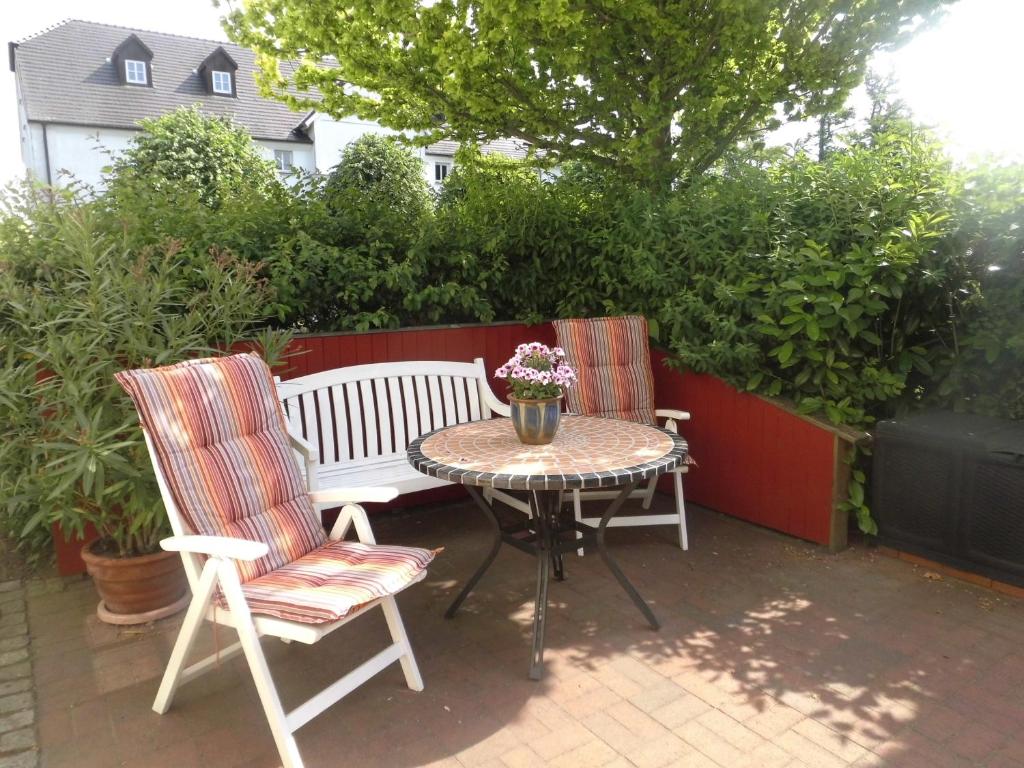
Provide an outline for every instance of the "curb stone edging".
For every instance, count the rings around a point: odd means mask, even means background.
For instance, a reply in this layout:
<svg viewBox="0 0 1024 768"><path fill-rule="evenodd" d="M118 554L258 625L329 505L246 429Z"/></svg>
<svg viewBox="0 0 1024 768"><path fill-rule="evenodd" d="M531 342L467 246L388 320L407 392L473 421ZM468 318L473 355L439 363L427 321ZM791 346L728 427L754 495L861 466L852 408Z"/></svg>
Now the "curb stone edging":
<svg viewBox="0 0 1024 768"><path fill-rule="evenodd" d="M0 768L38 768L39 758L35 703L33 689L26 607L25 589L20 580L0 582L0 675Z"/></svg>

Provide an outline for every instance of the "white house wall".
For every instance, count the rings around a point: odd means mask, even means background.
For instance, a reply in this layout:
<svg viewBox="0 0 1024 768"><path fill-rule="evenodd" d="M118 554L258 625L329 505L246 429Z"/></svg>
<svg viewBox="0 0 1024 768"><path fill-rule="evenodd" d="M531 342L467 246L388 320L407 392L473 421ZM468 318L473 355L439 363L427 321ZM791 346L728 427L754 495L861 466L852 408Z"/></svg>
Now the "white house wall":
<svg viewBox="0 0 1024 768"><path fill-rule="evenodd" d="M28 170L37 179L64 186L73 179L99 189L103 187L103 169L128 147L131 140L139 132L134 130L26 122L22 126L22 156ZM306 172L329 172L337 163L347 145L366 134L397 135L395 131L385 128L374 122L350 118L341 120L319 117L309 126L308 132L312 143L261 140L253 140L261 155L273 162L275 150L292 151L292 166ZM445 155L426 154L423 148L412 149L422 161L424 178L436 188L435 163L447 163L451 171L452 157Z"/></svg>
<svg viewBox="0 0 1024 768"><path fill-rule="evenodd" d="M362 120L355 117L336 120L318 115L309 128L309 134L314 143L315 151L315 168L320 172L327 173L339 162L343 150L352 142L366 134L389 135L396 135L395 131L386 128L374 122Z"/></svg>
<svg viewBox="0 0 1024 768"><path fill-rule="evenodd" d="M34 176L44 181L48 179L55 184L66 185L72 178L94 187L102 187L103 169L111 164L112 160L126 149L136 131L50 124L33 123L29 123L29 133L32 146L25 158L27 166Z"/></svg>
<svg viewBox="0 0 1024 768"><path fill-rule="evenodd" d="M95 188L103 188L103 169L111 164L114 158L124 151L139 131L50 124L27 122L22 135L22 157L29 172L35 178L62 186L74 179ZM278 149L290 150L293 154L292 164L311 173L315 168L315 152L311 144L270 141L254 141L262 157L274 161L274 151Z"/></svg>
<svg viewBox="0 0 1024 768"><path fill-rule="evenodd" d="M316 152L313 144L262 140L253 140L263 157L271 162L275 162L275 150L292 151L292 164L294 169L308 173L316 171Z"/></svg>

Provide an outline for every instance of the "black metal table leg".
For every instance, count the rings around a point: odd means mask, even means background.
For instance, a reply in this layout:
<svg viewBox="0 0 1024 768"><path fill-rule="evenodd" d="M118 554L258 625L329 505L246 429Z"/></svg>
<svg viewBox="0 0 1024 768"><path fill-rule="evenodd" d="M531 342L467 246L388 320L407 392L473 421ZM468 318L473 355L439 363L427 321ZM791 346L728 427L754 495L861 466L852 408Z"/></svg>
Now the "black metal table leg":
<svg viewBox="0 0 1024 768"><path fill-rule="evenodd" d="M502 543L502 533L499 522L492 509L486 502L477 488L466 485L466 489L469 494L483 510L485 515L492 525L493 529L493 539L491 549L487 556L445 612L445 618L452 619L459 607L481 578L496 558Z"/></svg>
<svg viewBox="0 0 1024 768"><path fill-rule="evenodd" d="M556 551L552 545L555 528L551 517L553 500L556 511L559 496L558 492L533 491L531 495L531 505L536 528L537 584L535 602L532 645L529 675L531 679L539 681L544 674L543 657L548 603L547 598L550 569L551 564L555 562ZM556 573L560 569L556 565Z"/></svg>
<svg viewBox="0 0 1024 768"><path fill-rule="evenodd" d="M598 552L609 569L634 603L644 615L651 627L656 630L660 628L660 624L657 618L649 606L609 554L605 545L605 532L609 522L638 483L634 482L623 487L622 491L612 502L602 517L597 530L596 539Z"/></svg>
<svg viewBox="0 0 1024 768"><path fill-rule="evenodd" d="M539 550L537 558L537 586L536 590L532 645L529 674L530 679L537 681L542 679L544 671L543 658L547 611L547 597L549 578L549 565L550 561L547 551Z"/></svg>
<svg viewBox="0 0 1024 768"><path fill-rule="evenodd" d="M549 515L552 546L551 551L551 565L556 581L565 581L565 574L562 549L558 546L562 536L561 514L562 510L561 503L561 492L543 492L548 497L546 501Z"/></svg>
<svg viewBox="0 0 1024 768"><path fill-rule="evenodd" d="M533 491L530 495L532 514L531 526L534 534L532 540L518 541L513 537L504 535L494 511L476 487L466 486L468 493L484 512L493 529L492 547L484 560L467 582L445 613L445 618L452 618L496 558L504 540L536 556L537 562L537 578L529 675L532 680L541 680L545 671L543 661L548 603L548 587L552 570L558 580L564 580L563 543L561 539L560 505L561 495L558 491ZM637 483L632 483L624 487L608 507L596 529L590 526L574 529L583 530L586 538L595 541L600 557L654 630L661 628L657 617L608 552L605 543L605 533L609 522L619 510ZM574 541L566 543L567 547L575 548L578 544Z"/></svg>

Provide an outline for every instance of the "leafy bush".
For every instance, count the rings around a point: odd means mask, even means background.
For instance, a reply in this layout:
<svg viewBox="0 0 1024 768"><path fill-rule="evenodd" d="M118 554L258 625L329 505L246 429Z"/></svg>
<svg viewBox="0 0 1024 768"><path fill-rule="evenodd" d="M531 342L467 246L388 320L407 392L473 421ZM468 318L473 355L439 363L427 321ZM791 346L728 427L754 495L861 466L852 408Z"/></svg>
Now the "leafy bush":
<svg viewBox="0 0 1024 768"><path fill-rule="evenodd" d="M184 260L176 241L133 250L119 230L104 229L106 216L98 204L78 201L71 195L45 196L29 189L6 199L7 208L0 218L0 292L7 300L0 310L0 339L4 353L0 363L0 494L6 504L3 529L38 557L52 522L58 522L66 534L81 534L89 522L124 556L154 551L168 527L133 406L112 378L121 369L165 364L204 354L216 354L258 329L269 301L267 287L257 276L258 265L244 263L223 252L212 252L205 260ZM260 342L269 360L279 359L286 338L280 334L263 334Z"/></svg>
<svg viewBox="0 0 1024 768"><path fill-rule="evenodd" d="M162 116L141 121L142 132L132 140L132 144L113 164L110 182L111 193L120 198L137 194L140 185L159 193L174 193L185 191L197 195L204 205L217 207L225 194L241 191L250 196L267 195L279 185L273 165L258 154L249 133L225 119L204 115L195 107L183 107Z"/></svg>
<svg viewBox="0 0 1024 768"><path fill-rule="evenodd" d="M339 162L328 175L323 191L328 211L343 223L350 222L354 231L344 233L358 236L350 242L359 243L367 238L359 238L363 227L378 227L399 241L408 242L414 234L416 226L430 211L431 198L421 159L408 148L400 145L395 137L365 134L349 144L343 151Z"/></svg>
<svg viewBox="0 0 1024 768"><path fill-rule="evenodd" d="M313 179L293 188L287 232L266 247L263 256L269 278L276 291L284 324L307 331L382 328L447 321L492 319L494 315L476 287L478 279L445 252L431 247L437 240L431 198L419 159L392 139L366 135L350 145L328 179Z"/></svg>
<svg viewBox="0 0 1024 768"><path fill-rule="evenodd" d="M1024 166L982 167L969 175L963 202L965 222L956 236L960 246L975 267L974 274L981 291L975 293L973 284L960 290L972 296L965 304L965 319L953 341L955 354L938 387L932 387L929 392L936 403L984 414L1024 420L1024 295Z"/></svg>

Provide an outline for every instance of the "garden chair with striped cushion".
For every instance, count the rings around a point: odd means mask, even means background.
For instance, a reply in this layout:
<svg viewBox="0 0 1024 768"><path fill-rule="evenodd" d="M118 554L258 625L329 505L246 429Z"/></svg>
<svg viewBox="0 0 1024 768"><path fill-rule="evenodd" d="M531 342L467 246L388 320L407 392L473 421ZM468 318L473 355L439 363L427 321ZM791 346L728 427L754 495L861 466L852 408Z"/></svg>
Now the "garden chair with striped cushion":
<svg viewBox="0 0 1024 768"><path fill-rule="evenodd" d="M425 549L377 545L361 502L390 500L398 494L392 488L349 488L308 492L292 450L311 457L313 449L287 432L271 373L263 361L252 353L118 373L117 379L136 405L162 497L175 535L160 542L164 550L181 552L193 596L153 706L159 714L167 711L178 686L216 667L221 660L241 652L247 659L284 768L301 768L302 762L293 734L297 729L390 664L400 662L408 687L418 692L424 686L393 595L423 578L435 553ZM377 606L382 608L393 643L289 713L284 711L260 644L261 635L310 644ZM184 665L205 620L235 628L239 641L200 661ZM324 534L317 508L345 505L329 536ZM344 540L353 524L359 541Z"/></svg>
<svg viewBox="0 0 1024 768"><path fill-rule="evenodd" d="M577 370L578 382L566 391L566 408L573 413L654 424L663 419L667 429L678 431L678 422L690 419L689 412L671 409L655 409L647 321L642 315L604 318L557 320L553 322L558 344L565 352L567 363ZM688 545L682 477L688 470L688 465L684 464L672 471L675 494L675 513L620 516L612 518L608 525L623 526L673 524L678 526L680 548L687 550ZM573 490L574 515L576 519L594 525L600 522L600 517L583 518L582 501L586 499L615 498L617 491L585 491ZM650 509L657 481L655 477L648 485L633 492L631 498L641 497L644 510Z"/></svg>

